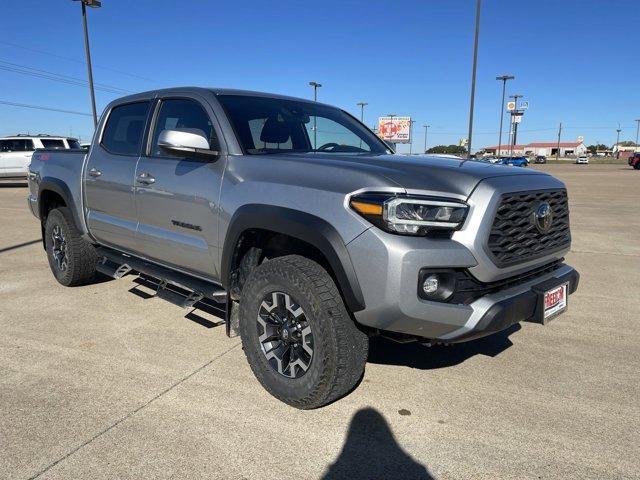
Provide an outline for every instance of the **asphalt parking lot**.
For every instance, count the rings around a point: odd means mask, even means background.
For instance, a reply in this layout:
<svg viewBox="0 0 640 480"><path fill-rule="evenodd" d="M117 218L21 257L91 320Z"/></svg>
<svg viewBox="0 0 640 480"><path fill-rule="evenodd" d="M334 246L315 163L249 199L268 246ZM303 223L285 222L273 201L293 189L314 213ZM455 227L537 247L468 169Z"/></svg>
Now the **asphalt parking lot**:
<svg viewBox="0 0 640 480"><path fill-rule="evenodd" d="M139 292L132 277L69 289L55 283L39 240L39 225L27 210L25 185L0 185L0 478L182 478L267 479L488 478L640 478L640 213L640 174L623 165L536 165L568 183L574 248L566 259L582 273L580 289L570 299L569 311L546 326L527 323L501 334L459 346L429 348L374 340L362 384L344 399L316 411L297 411L269 396L254 379L237 338L228 339L216 318L203 314L186 318L186 310Z"/></svg>

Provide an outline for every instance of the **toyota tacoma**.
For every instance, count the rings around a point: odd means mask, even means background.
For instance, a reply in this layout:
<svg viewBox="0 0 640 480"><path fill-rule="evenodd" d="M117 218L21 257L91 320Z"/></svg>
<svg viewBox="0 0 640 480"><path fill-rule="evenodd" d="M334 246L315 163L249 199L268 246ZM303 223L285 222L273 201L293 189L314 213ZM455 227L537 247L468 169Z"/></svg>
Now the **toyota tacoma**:
<svg viewBox="0 0 640 480"><path fill-rule="evenodd" d="M40 219L43 243L53 275L65 287L90 283L98 271L119 278L130 273L153 283L159 297L191 309L213 304L223 309L228 336L240 335L243 348L255 376L269 393L294 407L306 409L324 406L351 391L364 373L370 336L381 335L400 341L452 344L483 337L523 321L543 323L563 312L578 284L579 274L562 260L571 244L567 192L564 183L545 173L467 160L395 155L388 145L346 111L317 102L270 94L233 90L186 87L140 93L111 102L104 111L88 151L36 150L30 163L28 203L33 214Z"/></svg>

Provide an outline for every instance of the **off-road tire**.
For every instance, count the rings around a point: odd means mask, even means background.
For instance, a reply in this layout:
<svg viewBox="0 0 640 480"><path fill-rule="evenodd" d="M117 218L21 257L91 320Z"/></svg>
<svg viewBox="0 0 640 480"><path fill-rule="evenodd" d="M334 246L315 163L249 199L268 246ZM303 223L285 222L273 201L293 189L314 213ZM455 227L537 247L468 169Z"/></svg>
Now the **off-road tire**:
<svg viewBox="0 0 640 480"><path fill-rule="evenodd" d="M82 238L72 219L72 215L68 207L59 207L49 212L45 223L44 238L48 261L52 272L59 283L65 286L76 286L88 283L93 279L96 273L97 256L94 246ZM67 264L65 269L62 270L54 256L54 245L53 234L57 227L64 239Z"/></svg>
<svg viewBox="0 0 640 480"><path fill-rule="evenodd" d="M244 286L240 303L240 334L244 351L254 374L261 384L271 395L292 406L301 409L311 409L323 406L336 400L351 391L362 377L368 353L368 336L358 328L346 309L341 296L331 276L317 263L299 255L289 255L266 261L252 271ZM269 363L261 346L257 318L264 298L274 292L284 292L292 297L304 311L305 316L313 334L313 357L305 373L300 378L289 378L276 371Z"/></svg>

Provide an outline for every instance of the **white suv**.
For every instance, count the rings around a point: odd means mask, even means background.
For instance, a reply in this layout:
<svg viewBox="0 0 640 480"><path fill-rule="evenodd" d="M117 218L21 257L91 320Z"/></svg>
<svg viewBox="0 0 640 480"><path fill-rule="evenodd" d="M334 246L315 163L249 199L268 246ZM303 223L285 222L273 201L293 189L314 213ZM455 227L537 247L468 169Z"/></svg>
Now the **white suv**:
<svg viewBox="0 0 640 480"><path fill-rule="evenodd" d="M19 134L14 136L0 137L0 178L23 178L27 176L28 166L31 160L32 152L36 149L40 148L55 149L77 149L81 148L77 139L73 138L44 135L36 135L32 136L28 135Z"/></svg>

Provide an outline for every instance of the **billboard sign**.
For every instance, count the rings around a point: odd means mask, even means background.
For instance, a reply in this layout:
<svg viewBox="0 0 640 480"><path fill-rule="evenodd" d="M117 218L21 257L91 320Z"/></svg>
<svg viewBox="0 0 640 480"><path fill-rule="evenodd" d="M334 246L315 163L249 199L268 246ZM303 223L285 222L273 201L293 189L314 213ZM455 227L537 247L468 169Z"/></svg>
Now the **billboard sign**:
<svg viewBox="0 0 640 480"><path fill-rule="evenodd" d="M516 102L514 101L509 101L506 106L508 111L512 111L516 109Z"/></svg>
<svg viewBox="0 0 640 480"><path fill-rule="evenodd" d="M520 109L524 110L529 108L529 101L523 101L522 103L521 101Z"/></svg>
<svg viewBox="0 0 640 480"><path fill-rule="evenodd" d="M410 143L411 139L411 117L393 116L387 116L385 117L380 117L378 124L378 135L384 140L390 143Z"/></svg>

